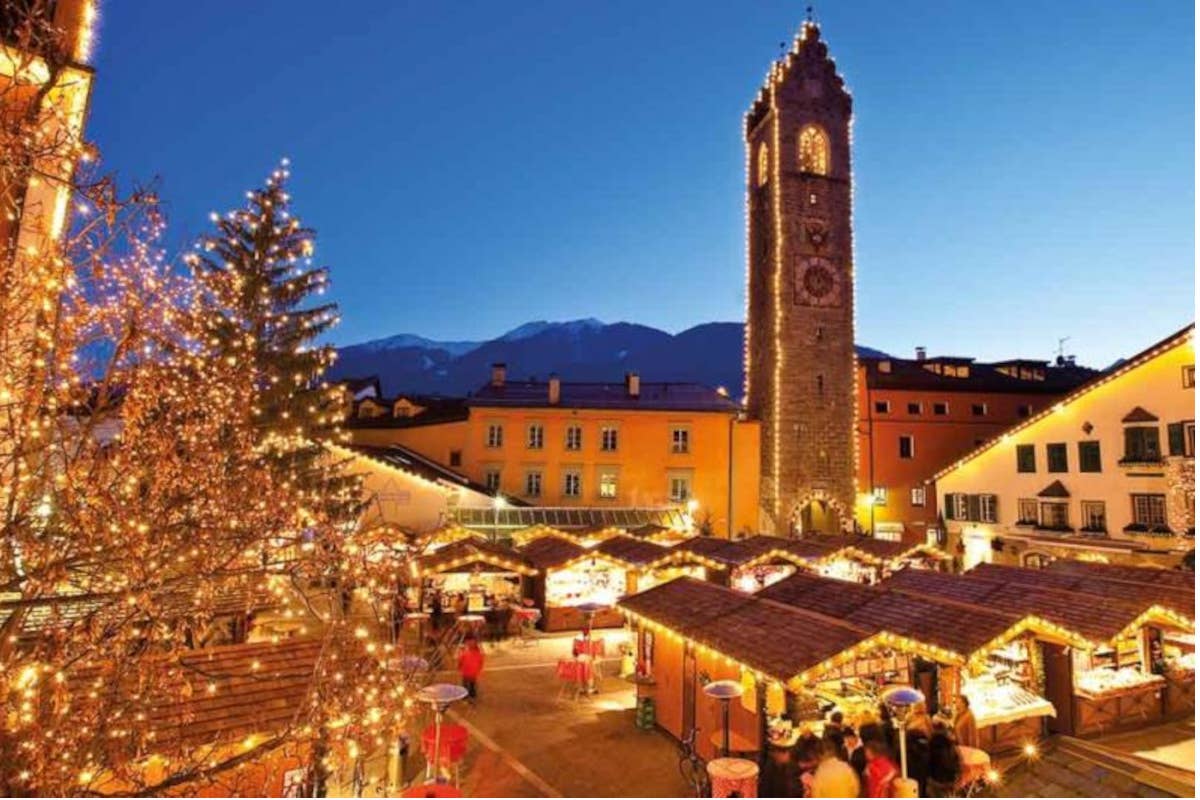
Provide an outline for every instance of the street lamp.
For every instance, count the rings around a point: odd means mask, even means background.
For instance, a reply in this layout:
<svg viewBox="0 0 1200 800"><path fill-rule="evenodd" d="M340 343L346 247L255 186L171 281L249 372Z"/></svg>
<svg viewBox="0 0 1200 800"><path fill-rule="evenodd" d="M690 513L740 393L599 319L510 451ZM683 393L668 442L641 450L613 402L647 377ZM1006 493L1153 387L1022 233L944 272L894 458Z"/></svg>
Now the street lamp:
<svg viewBox="0 0 1200 800"><path fill-rule="evenodd" d="M900 797L917 797L916 781L909 781L907 776L906 723L913 709L918 705L925 702L925 697L922 692L910 686L900 685L888 688L881 693L881 699L891 712L894 724L898 731L901 765L901 785L896 792Z"/></svg>
<svg viewBox="0 0 1200 800"><path fill-rule="evenodd" d="M722 713L722 756L728 757L730 753L730 704L732 700L741 696L744 690L740 682L727 679L710 682L702 689L707 696L721 701Z"/></svg>

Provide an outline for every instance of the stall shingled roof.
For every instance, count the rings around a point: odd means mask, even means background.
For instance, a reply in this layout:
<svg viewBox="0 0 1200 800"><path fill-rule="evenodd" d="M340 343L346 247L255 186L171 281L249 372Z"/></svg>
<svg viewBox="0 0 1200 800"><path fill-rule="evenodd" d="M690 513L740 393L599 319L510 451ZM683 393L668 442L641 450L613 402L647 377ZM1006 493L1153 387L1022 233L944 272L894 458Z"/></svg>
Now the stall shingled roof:
<svg viewBox="0 0 1200 800"><path fill-rule="evenodd" d="M681 577L639 594L622 599L617 605L639 617L667 628L778 681L786 682L826 660L843 653L871 636L869 631L840 621L691 578Z"/></svg>
<svg viewBox="0 0 1200 800"><path fill-rule="evenodd" d="M1175 587L1154 583L1117 580L1080 574L983 563L976 566L964 574L974 577L1029 586L1057 588L1110 598L1149 604L1158 604L1189 619L1195 619L1195 592L1191 587Z"/></svg>
<svg viewBox="0 0 1200 800"><path fill-rule="evenodd" d="M805 572L798 572L759 591L756 596L780 602L790 606L804 608L838 618L843 618L877 598L878 594L870 587L860 584L832 579Z"/></svg>
<svg viewBox="0 0 1200 800"><path fill-rule="evenodd" d="M1076 559L1057 559L1046 568L1051 572L1072 574L1096 578L1134 582L1151 582L1163 585L1188 589L1194 592L1196 584L1195 572L1159 568L1112 564L1084 561Z"/></svg>
<svg viewBox="0 0 1200 800"><path fill-rule="evenodd" d="M490 567L498 571L532 575L538 571L524 556L522 552L501 545L470 539L455 542L416 559L417 571L421 574L427 574L454 571L464 571L478 567Z"/></svg>
<svg viewBox="0 0 1200 800"><path fill-rule="evenodd" d="M619 535L607 539L594 547L593 551L610 557L632 566L640 567L648 565L663 557L666 548L643 539L625 535Z"/></svg>
<svg viewBox="0 0 1200 800"><path fill-rule="evenodd" d="M549 536L532 540L519 551L528 563L537 569L543 571L560 567L577 558L587 555L590 551L576 543L555 536Z"/></svg>
<svg viewBox="0 0 1200 800"><path fill-rule="evenodd" d="M985 578L971 573L959 575L904 569L881 583L884 588L907 593L920 598L938 597L974 604L980 607L1024 615L1033 615L1077 633L1093 642L1104 643L1121 634L1143 614L1156 605L1153 601L1141 601L1096 595L1072 589Z"/></svg>

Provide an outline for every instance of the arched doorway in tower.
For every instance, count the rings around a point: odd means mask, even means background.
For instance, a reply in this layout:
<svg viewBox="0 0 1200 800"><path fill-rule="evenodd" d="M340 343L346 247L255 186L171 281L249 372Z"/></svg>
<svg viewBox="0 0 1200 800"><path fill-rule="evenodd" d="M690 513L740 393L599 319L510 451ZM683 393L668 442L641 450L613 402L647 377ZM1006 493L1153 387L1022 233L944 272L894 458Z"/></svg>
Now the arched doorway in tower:
<svg viewBox="0 0 1200 800"><path fill-rule="evenodd" d="M839 518L837 512L828 501L814 499L800 507L797 521L800 534L833 534L839 532Z"/></svg>
<svg viewBox="0 0 1200 800"><path fill-rule="evenodd" d="M840 503L819 491L814 491L812 494L802 497L794 509L791 520L791 529L793 534L798 536L824 534L836 534L842 532L844 510Z"/></svg>

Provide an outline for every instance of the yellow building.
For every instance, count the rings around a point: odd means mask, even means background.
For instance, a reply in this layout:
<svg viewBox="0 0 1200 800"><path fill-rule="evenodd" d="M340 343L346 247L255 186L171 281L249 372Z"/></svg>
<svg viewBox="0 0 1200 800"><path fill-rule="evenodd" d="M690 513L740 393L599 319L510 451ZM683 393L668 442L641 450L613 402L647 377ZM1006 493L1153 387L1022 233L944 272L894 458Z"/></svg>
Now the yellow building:
<svg viewBox="0 0 1200 800"><path fill-rule="evenodd" d="M1195 507L1195 448L1194 323L1102 374L1042 412L993 439L936 475L936 488L952 550L960 554L966 568L986 562L1041 566L1056 559L1073 558L1114 563L1174 566L1194 547Z"/></svg>
<svg viewBox="0 0 1200 800"><path fill-rule="evenodd" d="M737 405L723 393L697 384L644 382L633 372L621 383L574 383L552 377L546 381L508 381L504 365L494 365L490 381L456 408L444 399L436 404L428 398L401 398L376 403L347 423L355 444L377 446L400 444L461 473L501 495L535 506L641 508L677 507L689 509L696 525L720 536L753 532L757 513L759 424L744 420Z"/></svg>

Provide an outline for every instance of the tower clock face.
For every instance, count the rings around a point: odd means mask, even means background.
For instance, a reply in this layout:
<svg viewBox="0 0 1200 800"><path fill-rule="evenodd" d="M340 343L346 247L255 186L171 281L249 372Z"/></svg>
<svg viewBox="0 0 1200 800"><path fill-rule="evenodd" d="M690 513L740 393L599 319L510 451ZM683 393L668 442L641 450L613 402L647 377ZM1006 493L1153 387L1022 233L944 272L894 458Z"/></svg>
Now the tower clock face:
<svg viewBox="0 0 1200 800"><path fill-rule="evenodd" d="M821 257L810 257L800 259L797 269L796 280L796 302L803 305L828 307L840 305L843 291L843 278L840 270L829 260Z"/></svg>

